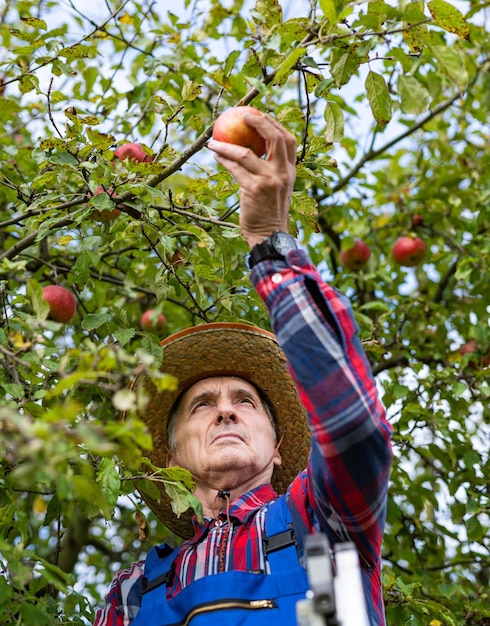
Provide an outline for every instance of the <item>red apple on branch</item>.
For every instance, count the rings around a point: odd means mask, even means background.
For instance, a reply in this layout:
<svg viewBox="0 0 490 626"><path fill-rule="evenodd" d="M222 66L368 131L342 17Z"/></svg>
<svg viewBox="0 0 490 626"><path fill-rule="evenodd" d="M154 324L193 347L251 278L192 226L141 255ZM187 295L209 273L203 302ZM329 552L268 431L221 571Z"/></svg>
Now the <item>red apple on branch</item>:
<svg viewBox="0 0 490 626"><path fill-rule="evenodd" d="M150 156L146 154L142 146L138 143L125 143L120 146L115 150L114 155L117 158L121 160L129 159L138 162L144 162L152 160Z"/></svg>
<svg viewBox="0 0 490 626"><path fill-rule="evenodd" d="M140 324L141 328L145 331L156 333L164 328L167 322L165 316L161 313L156 313L153 309L145 310L140 319Z"/></svg>
<svg viewBox="0 0 490 626"><path fill-rule="evenodd" d="M485 356L481 353L480 348L476 339L471 339L461 346L460 351L460 355L463 356L467 354L474 354L476 358L472 358L467 361L467 366L473 369L477 367L487 367L490 363L490 353Z"/></svg>
<svg viewBox="0 0 490 626"><path fill-rule="evenodd" d="M72 292L65 288L57 285L49 285L43 288L43 299L48 303L50 308L48 316L51 319L57 322L66 323L70 322L74 315L76 310L76 300Z"/></svg>
<svg viewBox="0 0 490 626"><path fill-rule="evenodd" d="M392 248L392 255L396 263L403 266L411 267L418 266L422 261L424 257L426 248L424 241L420 237L402 236L395 243Z"/></svg>
<svg viewBox="0 0 490 626"><path fill-rule="evenodd" d="M266 151L266 144L264 138L254 129L244 121L244 116L249 114L256 115L263 115L258 109L250 106L239 106L228 109L224 112L216 119L213 129L213 140L239 145L251 149L256 155L260 157L264 155Z"/></svg>
<svg viewBox="0 0 490 626"><path fill-rule="evenodd" d="M340 250L340 262L343 267L355 271L359 270L365 266L370 258L371 252L370 247L361 239L357 239L352 247Z"/></svg>
<svg viewBox="0 0 490 626"><path fill-rule="evenodd" d="M413 229L424 225L424 219L423 215L419 214L413 214L411 218L412 225Z"/></svg>

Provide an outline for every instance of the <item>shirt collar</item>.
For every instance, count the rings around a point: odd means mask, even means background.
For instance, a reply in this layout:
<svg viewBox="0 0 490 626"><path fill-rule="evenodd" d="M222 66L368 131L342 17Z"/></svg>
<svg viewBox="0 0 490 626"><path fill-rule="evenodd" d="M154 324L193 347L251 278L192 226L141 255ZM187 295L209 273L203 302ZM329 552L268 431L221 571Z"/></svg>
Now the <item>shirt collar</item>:
<svg viewBox="0 0 490 626"><path fill-rule="evenodd" d="M269 502L278 498L278 495L269 483L255 488L247 492L230 503L229 514L243 524L247 522L256 511ZM204 518L204 524L200 523L195 515L192 519L195 532L193 541L199 539L212 521L212 518ZM218 519L227 519L226 508L218 514Z"/></svg>

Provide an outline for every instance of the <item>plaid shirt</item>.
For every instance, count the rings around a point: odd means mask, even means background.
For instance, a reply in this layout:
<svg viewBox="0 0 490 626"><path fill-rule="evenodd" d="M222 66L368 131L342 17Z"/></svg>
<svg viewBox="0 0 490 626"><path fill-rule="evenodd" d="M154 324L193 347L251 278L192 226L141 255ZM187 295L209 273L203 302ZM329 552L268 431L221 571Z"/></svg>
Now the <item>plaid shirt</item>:
<svg viewBox="0 0 490 626"><path fill-rule="evenodd" d="M390 428L377 395L375 381L356 332L356 325L348 299L323 281L303 251L296 250L289 253L286 261L266 260L254 266L251 276L252 282L268 308L273 329L286 357L308 415L312 432L312 445L308 467L294 480L287 493L296 535L299 540L314 529L326 532L331 542L351 540L355 542L361 556L363 579L368 591L367 601L378 626L385 623L381 585L381 544L385 518L389 472L391 463ZM201 525L194 521L195 535L181 547L176 562L176 574L167 593L169 598L198 578L228 570L268 571L262 541L264 534L264 504L277 497L271 486L265 485L252 490L230 504L229 521L225 512ZM107 597L107 606L97 612L94 626L128 626L137 613L140 605L144 561L140 561L119 572L114 579Z"/></svg>

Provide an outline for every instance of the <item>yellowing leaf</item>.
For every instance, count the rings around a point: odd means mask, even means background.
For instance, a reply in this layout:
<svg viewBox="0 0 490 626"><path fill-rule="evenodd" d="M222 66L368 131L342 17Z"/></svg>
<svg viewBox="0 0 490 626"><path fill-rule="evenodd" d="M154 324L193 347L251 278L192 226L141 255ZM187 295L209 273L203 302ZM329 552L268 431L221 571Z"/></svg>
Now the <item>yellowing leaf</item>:
<svg viewBox="0 0 490 626"><path fill-rule="evenodd" d="M134 21L132 17L127 13L125 13L119 17L118 20L120 23L125 24L133 24Z"/></svg>
<svg viewBox="0 0 490 626"><path fill-rule="evenodd" d="M33 505L33 510L36 514L40 515L44 514L47 508L47 503L41 496L37 495L34 500Z"/></svg>
<svg viewBox="0 0 490 626"><path fill-rule="evenodd" d="M390 214L386 213L385 213L376 217L376 218L374 222L373 227L377 229L385 227L391 220L392 218Z"/></svg>
<svg viewBox="0 0 490 626"><path fill-rule="evenodd" d="M47 25L45 21L41 19L32 17L20 17L20 19L23 23L33 27L35 28L39 28L45 30L47 29Z"/></svg>
<svg viewBox="0 0 490 626"><path fill-rule="evenodd" d="M24 341L23 337L21 333L16 331L9 334L10 342L12 346L18 349L25 350L32 346L32 342L28 341Z"/></svg>
<svg viewBox="0 0 490 626"><path fill-rule="evenodd" d="M62 246L63 246L74 240L74 237L71 235L67 235L60 237L58 240L58 244Z"/></svg>
<svg viewBox="0 0 490 626"><path fill-rule="evenodd" d="M431 620L431 623L430 621L429 626L442 626L442 624L439 620L433 619L435 620Z"/></svg>
<svg viewBox="0 0 490 626"><path fill-rule="evenodd" d="M470 29L469 25L464 18L461 12L455 7L444 0L430 0L427 5L437 25L449 32L454 33L468 41L470 37Z"/></svg>
<svg viewBox="0 0 490 626"><path fill-rule="evenodd" d="M190 80L185 82L182 92L182 99L186 101L190 101L194 100L201 94L202 90L202 86Z"/></svg>

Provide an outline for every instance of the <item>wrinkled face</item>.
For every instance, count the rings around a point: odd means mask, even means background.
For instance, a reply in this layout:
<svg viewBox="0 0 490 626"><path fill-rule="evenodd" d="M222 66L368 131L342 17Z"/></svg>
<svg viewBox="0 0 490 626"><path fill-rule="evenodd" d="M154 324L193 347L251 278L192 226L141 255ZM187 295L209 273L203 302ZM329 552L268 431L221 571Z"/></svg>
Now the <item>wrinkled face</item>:
<svg viewBox="0 0 490 626"><path fill-rule="evenodd" d="M229 476L230 488L259 476L259 484L270 481L274 465L280 464L280 456L276 448L275 433L268 414L256 389L248 382L238 377L224 376L208 378L198 382L186 391L180 402L176 424L174 450L169 454L168 465L178 465L187 469L195 476L213 485L218 478Z"/></svg>

